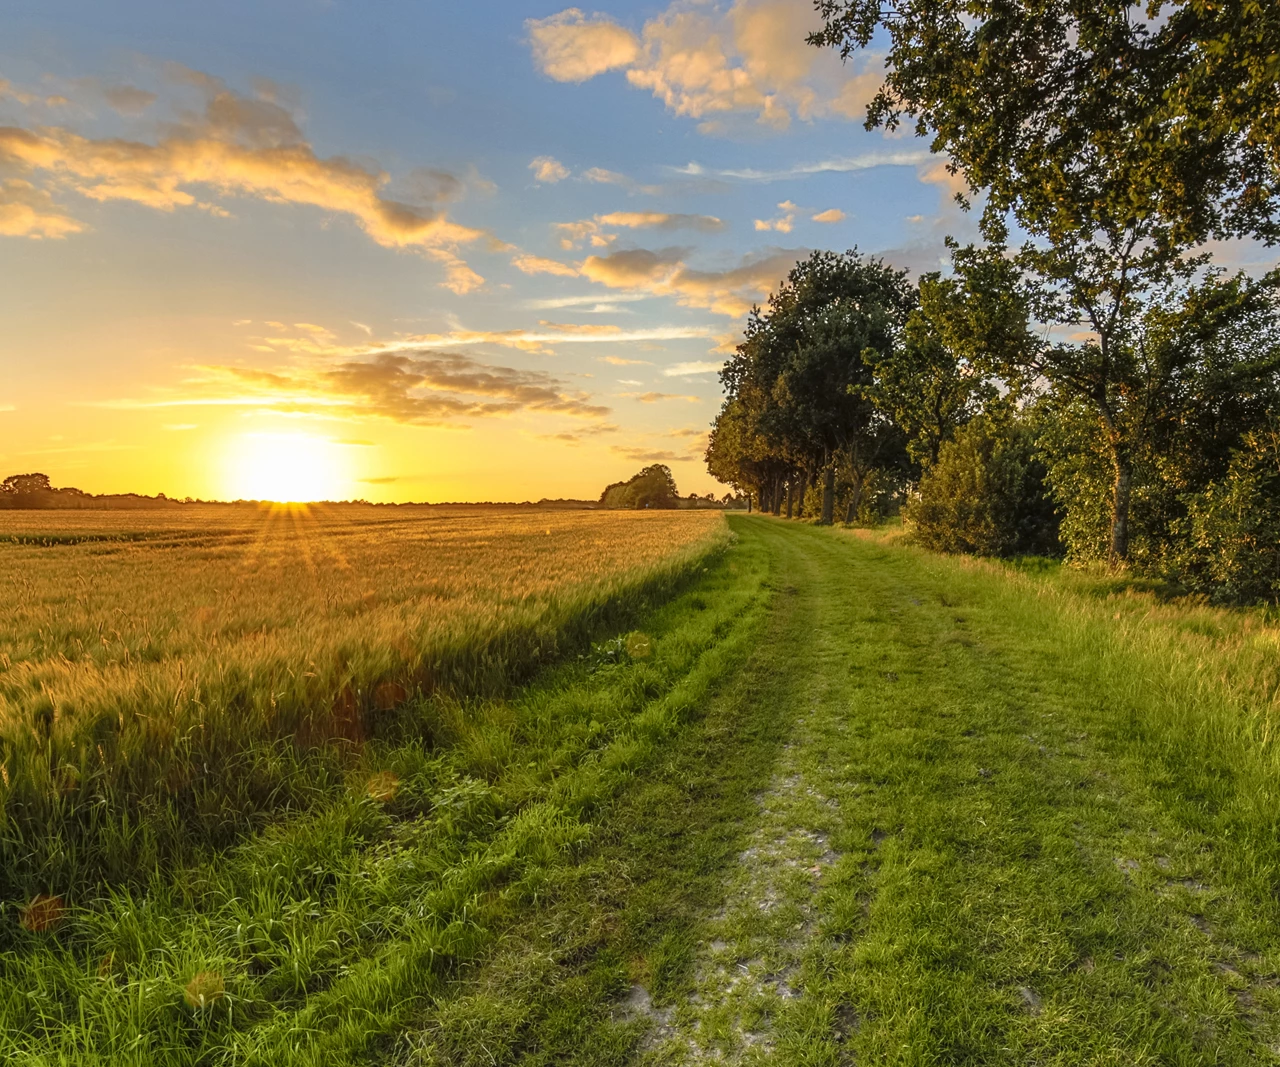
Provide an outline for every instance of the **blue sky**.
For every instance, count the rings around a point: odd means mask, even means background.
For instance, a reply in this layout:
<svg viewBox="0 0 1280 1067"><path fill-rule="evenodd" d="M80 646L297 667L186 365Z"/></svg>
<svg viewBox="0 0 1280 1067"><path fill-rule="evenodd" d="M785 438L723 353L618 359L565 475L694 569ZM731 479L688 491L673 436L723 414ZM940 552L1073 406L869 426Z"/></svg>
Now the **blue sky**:
<svg viewBox="0 0 1280 1067"><path fill-rule="evenodd" d="M598 11L529 4L60 2L5 4L0 56L0 294L0 464L92 490L242 496L255 468L326 464L330 494L378 499L513 499L590 494L650 461L669 462L683 491L716 489L699 457L721 396L714 370L740 334L746 313L807 249L858 247L915 270L938 266L944 234L972 229L950 202L951 182L919 139L863 131L860 114L878 79L875 55L849 66L802 43L814 20L807 0L613 4Z"/></svg>

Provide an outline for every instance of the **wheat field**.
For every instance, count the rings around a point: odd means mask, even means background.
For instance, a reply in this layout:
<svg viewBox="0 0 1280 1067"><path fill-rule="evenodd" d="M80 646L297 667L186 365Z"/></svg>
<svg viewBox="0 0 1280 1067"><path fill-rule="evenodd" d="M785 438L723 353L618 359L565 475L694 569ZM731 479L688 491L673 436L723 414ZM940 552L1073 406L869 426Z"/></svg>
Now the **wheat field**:
<svg viewBox="0 0 1280 1067"><path fill-rule="evenodd" d="M56 869L64 882L80 871L120 877L127 867L154 865L185 833L216 842L240 831L252 813L300 803L299 789L323 788L326 762L310 753L357 748L407 704L436 693L465 698L498 691L583 642L604 620L641 610L647 594L678 580L728 535L717 512L553 512L514 508L352 507L191 507L162 512L0 514L0 583L8 609L0 618L0 846L8 873L25 887Z"/></svg>

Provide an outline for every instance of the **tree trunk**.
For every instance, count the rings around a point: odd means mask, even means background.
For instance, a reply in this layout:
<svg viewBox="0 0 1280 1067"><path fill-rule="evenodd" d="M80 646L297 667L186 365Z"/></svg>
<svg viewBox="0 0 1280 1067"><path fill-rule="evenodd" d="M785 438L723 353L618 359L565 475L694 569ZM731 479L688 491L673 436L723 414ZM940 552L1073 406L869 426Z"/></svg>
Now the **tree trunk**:
<svg viewBox="0 0 1280 1067"><path fill-rule="evenodd" d="M785 511L787 520L793 519L793 480L788 480L786 490Z"/></svg>
<svg viewBox="0 0 1280 1067"><path fill-rule="evenodd" d="M780 478L775 479L772 491L772 505L771 512L775 517L780 516L782 505L782 482Z"/></svg>
<svg viewBox="0 0 1280 1067"><path fill-rule="evenodd" d="M1129 517L1132 482L1132 466L1127 457L1118 449L1113 449L1113 459L1115 478L1113 486L1110 562L1113 567L1123 564L1127 559L1129 547Z"/></svg>
<svg viewBox="0 0 1280 1067"><path fill-rule="evenodd" d="M849 517L848 522L853 523L857 518L860 508L864 478L860 475L856 475L853 484L853 492L850 500L849 509Z"/></svg>
<svg viewBox="0 0 1280 1067"><path fill-rule="evenodd" d="M805 498L807 493L809 476L807 469L800 472L799 493L796 514L797 519L804 519Z"/></svg>
<svg viewBox="0 0 1280 1067"><path fill-rule="evenodd" d="M834 464L828 464L825 471L824 476L821 523L825 525L831 525L833 521L835 489L834 485L835 477Z"/></svg>
<svg viewBox="0 0 1280 1067"><path fill-rule="evenodd" d="M748 514L752 513L752 494L749 490L746 495L747 501L747 512Z"/></svg>

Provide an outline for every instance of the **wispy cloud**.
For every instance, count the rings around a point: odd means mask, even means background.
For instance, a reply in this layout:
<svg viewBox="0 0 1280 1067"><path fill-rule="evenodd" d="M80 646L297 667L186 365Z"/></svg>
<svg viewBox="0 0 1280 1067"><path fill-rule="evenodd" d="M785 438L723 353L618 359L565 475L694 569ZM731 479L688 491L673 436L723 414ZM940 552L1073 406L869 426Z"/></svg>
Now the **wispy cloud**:
<svg viewBox="0 0 1280 1067"><path fill-rule="evenodd" d="M697 162L691 162L682 167L668 168L675 173L691 177L726 179L753 182L771 182L798 178L827 173L852 173L884 166L918 166L938 158L926 149L869 152L858 156L846 157L796 164L786 168L767 170L753 168L723 169L705 167Z"/></svg>
<svg viewBox="0 0 1280 1067"><path fill-rule="evenodd" d="M209 406L255 408L294 413L314 413L343 418L383 418L402 423L441 424L465 418L502 416L523 412L544 412L597 420L611 409L592 402L589 395L569 388L547 372L490 365L456 354L417 350L412 354L384 354L368 360L350 360L330 365L267 370L228 366L199 367L197 376L186 383L182 394L144 399L119 399L95 405L120 409L155 409Z"/></svg>
<svg viewBox="0 0 1280 1067"><path fill-rule="evenodd" d="M690 230L703 233L716 233L725 230L725 223L717 216L646 211L642 212L614 212L572 222L554 224L553 229L560 234L561 247L567 250L575 248L588 238L594 247L607 247L615 241L617 235L605 233L605 229L651 229L663 231Z"/></svg>
<svg viewBox="0 0 1280 1067"><path fill-rule="evenodd" d="M615 445L611 447L611 451L636 462L659 462L664 463L689 461L692 457L678 454L669 450L649 449L642 446L625 446Z"/></svg>
<svg viewBox="0 0 1280 1067"><path fill-rule="evenodd" d="M691 395L670 394L653 391L641 393L627 392L616 394L621 397L635 399L643 403L649 404L667 401L680 401L692 403L703 403L703 398Z"/></svg>
<svg viewBox="0 0 1280 1067"><path fill-rule="evenodd" d="M724 361L692 361L677 363L662 369L662 375L669 377L680 377L721 371L724 365Z"/></svg>

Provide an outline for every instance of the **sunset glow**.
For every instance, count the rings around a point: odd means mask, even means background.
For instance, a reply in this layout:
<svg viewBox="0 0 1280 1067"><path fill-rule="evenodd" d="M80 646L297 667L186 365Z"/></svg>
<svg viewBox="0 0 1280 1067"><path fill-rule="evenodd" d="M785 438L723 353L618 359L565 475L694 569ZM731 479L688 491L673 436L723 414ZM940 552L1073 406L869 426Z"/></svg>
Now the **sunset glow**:
<svg viewBox="0 0 1280 1067"><path fill-rule="evenodd" d="M234 443L228 454L226 497L292 503L347 499L358 495L353 487L347 449L329 440L304 434L282 434L247 434Z"/></svg>

